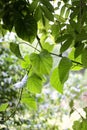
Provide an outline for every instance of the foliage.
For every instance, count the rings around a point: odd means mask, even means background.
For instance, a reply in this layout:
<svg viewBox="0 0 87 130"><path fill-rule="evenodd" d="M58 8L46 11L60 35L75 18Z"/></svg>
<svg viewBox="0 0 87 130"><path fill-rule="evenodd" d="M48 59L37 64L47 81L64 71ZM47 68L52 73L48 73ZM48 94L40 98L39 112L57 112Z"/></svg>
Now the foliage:
<svg viewBox="0 0 87 130"><path fill-rule="evenodd" d="M87 68L87 0L59 0L61 1L54 0L50 1L50 0L16 0L1 0L0 3L0 35L3 41L4 36L6 35L8 31L11 32L15 32L16 34L16 38L19 38L19 40L9 41L10 50L20 59L22 60L23 64L22 64L26 71L27 75L27 80L23 79L19 82L16 84L16 88L20 89L23 88L26 84L26 89L33 94L40 93L43 85L46 81L47 77L49 77L50 84L57 90L62 93L63 91L63 87L65 82L68 78L70 70L79 70L85 68ZM30 54L29 52L28 58L30 59L26 60L26 59L21 53L20 44L24 44L33 48L35 50ZM54 59L53 55L60 59L59 64L57 62L57 64L54 69ZM57 53L55 54L53 50L59 45ZM25 99L26 103L27 105L27 99L26 101Z"/></svg>

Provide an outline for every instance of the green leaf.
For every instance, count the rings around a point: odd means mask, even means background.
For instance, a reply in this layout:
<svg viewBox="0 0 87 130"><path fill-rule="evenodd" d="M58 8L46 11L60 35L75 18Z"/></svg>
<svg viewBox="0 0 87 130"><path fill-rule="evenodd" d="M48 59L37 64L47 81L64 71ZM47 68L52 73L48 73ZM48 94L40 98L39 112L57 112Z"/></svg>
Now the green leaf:
<svg viewBox="0 0 87 130"><path fill-rule="evenodd" d="M38 6L35 11L34 16L35 20L38 21L41 19L42 15L42 11L40 7L41 6Z"/></svg>
<svg viewBox="0 0 87 130"><path fill-rule="evenodd" d="M40 0L43 5L47 7L46 8L51 12L54 12L54 9L51 3L47 0Z"/></svg>
<svg viewBox="0 0 87 130"><path fill-rule="evenodd" d="M52 37L53 35L55 42L57 39L58 35L60 32L60 30L59 23L54 23L56 24L51 25Z"/></svg>
<svg viewBox="0 0 87 130"><path fill-rule="evenodd" d="M87 130L87 119L83 119L82 122L78 121L75 121L73 125L73 130Z"/></svg>
<svg viewBox="0 0 87 130"><path fill-rule="evenodd" d="M67 20L60 15L56 14L55 13L55 17L59 22L63 22L63 23Z"/></svg>
<svg viewBox="0 0 87 130"><path fill-rule="evenodd" d="M83 108L84 112L85 110L86 116L86 120L87 118L87 107Z"/></svg>
<svg viewBox="0 0 87 130"><path fill-rule="evenodd" d="M31 12L35 12L34 11L36 8L38 4L38 0L34 0L30 5L30 8L29 8Z"/></svg>
<svg viewBox="0 0 87 130"><path fill-rule="evenodd" d="M62 85L59 77L59 71L58 67L54 69L51 76L50 81L51 85L59 92L62 93L63 91L63 83Z"/></svg>
<svg viewBox="0 0 87 130"><path fill-rule="evenodd" d="M51 45L50 43L46 42L45 41L43 45L42 43L43 48L49 52L51 52L53 49L54 45L53 44Z"/></svg>
<svg viewBox="0 0 87 130"><path fill-rule="evenodd" d="M0 112L3 111L5 111L8 105L7 103L3 103L5 104L1 104L0 107Z"/></svg>
<svg viewBox="0 0 87 130"><path fill-rule="evenodd" d="M59 77L62 84L67 80L69 75L69 71L72 65L72 64L71 60L67 59L69 58L63 57L60 61L58 68L59 68Z"/></svg>
<svg viewBox="0 0 87 130"><path fill-rule="evenodd" d="M21 61L21 64L22 68L28 69L30 64L30 62L29 55L25 55L24 58L25 59Z"/></svg>
<svg viewBox="0 0 87 130"><path fill-rule="evenodd" d="M23 59L21 54L20 51L19 44L17 44L13 42L11 42L10 45L10 49L18 58Z"/></svg>
<svg viewBox="0 0 87 130"><path fill-rule="evenodd" d="M87 40L87 33L83 33L82 31L82 33L77 35L76 37L76 41L80 41Z"/></svg>
<svg viewBox="0 0 87 130"><path fill-rule="evenodd" d="M76 59L74 55L75 55L75 48L72 48L72 51L69 53L68 58L77 62L82 63L81 60L81 55L79 55ZM83 67L79 64L73 63L73 65L71 69L75 71L77 70L81 70L82 68Z"/></svg>
<svg viewBox="0 0 87 130"><path fill-rule="evenodd" d="M27 83L28 90L31 92L36 94L37 93L41 93L42 87L42 79L40 77L35 74L34 74L30 76L29 77Z"/></svg>
<svg viewBox="0 0 87 130"><path fill-rule="evenodd" d="M15 30L18 36L24 40L30 42L30 43L33 42L36 36L37 32L37 24L35 20L32 15L28 15L24 17L25 18L19 17L15 22Z"/></svg>
<svg viewBox="0 0 87 130"><path fill-rule="evenodd" d="M29 108L33 108L31 109L37 110L37 105L35 99L33 97L29 97L29 94L25 96L23 96L21 101L23 102L21 103L27 104L25 105Z"/></svg>
<svg viewBox="0 0 87 130"><path fill-rule="evenodd" d="M48 7L42 6L41 7L42 11L43 11L46 18L50 21L54 21L54 17L52 13L53 12L51 12L46 8Z"/></svg>
<svg viewBox="0 0 87 130"><path fill-rule="evenodd" d="M87 67L87 48L84 48L81 56L81 60L84 67Z"/></svg>
<svg viewBox="0 0 87 130"><path fill-rule="evenodd" d="M82 50L83 52L84 45L85 44L81 43L76 47L75 51L74 56L76 59L80 54L81 56Z"/></svg>
<svg viewBox="0 0 87 130"><path fill-rule="evenodd" d="M56 42L59 43L64 41L71 37L69 34L64 34L64 35L57 37L57 38Z"/></svg>
<svg viewBox="0 0 87 130"><path fill-rule="evenodd" d="M51 70L53 61L51 56L47 51L43 51L39 54L32 53L30 56L30 60L31 60L32 67L35 73L40 74L49 74Z"/></svg>
<svg viewBox="0 0 87 130"><path fill-rule="evenodd" d="M63 6L62 7L60 13L60 14L63 18L64 12L65 14L65 9L66 9L65 5Z"/></svg>
<svg viewBox="0 0 87 130"><path fill-rule="evenodd" d="M67 50L72 43L73 38L72 40L72 38L68 38L63 44L60 49L60 51L61 53Z"/></svg>
<svg viewBox="0 0 87 130"><path fill-rule="evenodd" d="M73 130L81 130L82 126L80 125L82 125L80 121L75 121L73 125Z"/></svg>
<svg viewBox="0 0 87 130"><path fill-rule="evenodd" d="M67 9L65 13L65 18L67 19L68 18L70 13L70 9Z"/></svg>
<svg viewBox="0 0 87 130"><path fill-rule="evenodd" d="M74 105L74 103L72 99L69 104L70 108L72 109Z"/></svg>

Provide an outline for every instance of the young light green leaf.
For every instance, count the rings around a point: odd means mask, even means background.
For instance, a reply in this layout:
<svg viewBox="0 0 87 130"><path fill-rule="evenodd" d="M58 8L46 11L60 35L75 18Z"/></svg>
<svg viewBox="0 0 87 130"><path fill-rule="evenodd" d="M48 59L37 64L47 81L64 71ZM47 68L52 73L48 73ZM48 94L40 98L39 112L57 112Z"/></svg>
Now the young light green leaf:
<svg viewBox="0 0 87 130"><path fill-rule="evenodd" d="M30 64L30 62L29 55L25 55L24 58L25 59L21 61L21 64L22 68L28 69Z"/></svg>
<svg viewBox="0 0 87 130"><path fill-rule="evenodd" d="M10 45L10 49L18 58L23 59L21 54L20 51L19 45L13 42L11 42Z"/></svg>
<svg viewBox="0 0 87 130"><path fill-rule="evenodd" d="M0 107L0 112L3 111L5 111L8 105L7 103L3 103L5 104L1 104Z"/></svg>
<svg viewBox="0 0 87 130"><path fill-rule="evenodd" d="M35 73L40 74L49 74L51 70L53 61L51 56L47 51L43 51L39 54L32 53L30 56L30 60L31 60L32 67Z"/></svg>
<svg viewBox="0 0 87 130"><path fill-rule="evenodd" d="M24 40L30 42L31 44L34 40L36 36L37 32L37 24L35 20L32 15L28 15L23 18L20 18L20 17L16 20L15 25L15 30L18 36Z"/></svg>
<svg viewBox="0 0 87 130"><path fill-rule="evenodd" d="M51 45L50 43L46 42L45 41L42 45L44 49L48 51L49 52L51 52L53 49L54 45L53 44Z"/></svg>
<svg viewBox="0 0 87 130"><path fill-rule="evenodd" d="M63 91L63 83L62 85L59 77L59 71L58 67L54 69L51 76L50 81L51 85L59 92L62 93Z"/></svg>
<svg viewBox="0 0 87 130"><path fill-rule="evenodd" d="M36 94L37 93L41 93L42 87L42 79L38 76L35 74L31 75L28 79L27 84L28 89L31 93L35 93Z"/></svg>
<svg viewBox="0 0 87 130"><path fill-rule="evenodd" d="M84 48L81 56L81 59L83 66L87 68L87 48Z"/></svg>
<svg viewBox="0 0 87 130"><path fill-rule="evenodd" d="M29 94L27 97L22 97L22 101L21 99L22 103L23 103L28 107L26 108L31 108L35 110L37 110L37 105L35 99L34 100L32 96L32 99L30 96L29 98Z"/></svg>
<svg viewBox="0 0 87 130"><path fill-rule="evenodd" d="M70 69L72 65L72 64L71 60L67 59L69 58L63 57L60 62L58 67L59 69L59 77L62 84L68 79Z"/></svg>

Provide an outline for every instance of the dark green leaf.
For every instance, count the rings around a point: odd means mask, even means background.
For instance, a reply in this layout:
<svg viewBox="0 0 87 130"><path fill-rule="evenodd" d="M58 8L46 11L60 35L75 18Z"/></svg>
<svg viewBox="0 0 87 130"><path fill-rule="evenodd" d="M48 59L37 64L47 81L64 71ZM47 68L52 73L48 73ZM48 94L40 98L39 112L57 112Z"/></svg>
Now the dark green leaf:
<svg viewBox="0 0 87 130"><path fill-rule="evenodd" d="M75 51L74 56L76 59L80 54L81 56L82 50L83 52L84 45L85 44L81 43L76 47Z"/></svg>
<svg viewBox="0 0 87 130"><path fill-rule="evenodd" d="M43 11L46 18L51 21L54 21L54 17L52 13L53 12L51 12L46 8L48 7L42 6L41 7L41 8Z"/></svg>
<svg viewBox="0 0 87 130"><path fill-rule="evenodd" d="M37 8L38 2L38 0L34 0L31 4L29 8L31 12L35 12L33 11Z"/></svg>
<svg viewBox="0 0 87 130"><path fill-rule="evenodd" d="M42 11L40 7L41 6L38 6L35 11L34 16L35 20L38 21L41 19L42 15Z"/></svg>
<svg viewBox="0 0 87 130"><path fill-rule="evenodd" d="M68 79L70 69L72 65L72 64L71 60L67 59L69 58L63 57L60 62L58 67L59 69L59 77L62 84Z"/></svg>
<svg viewBox="0 0 87 130"><path fill-rule="evenodd" d="M60 43L66 40L71 37L69 34L65 34L63 35L58 37L56 41L58 43Z"/></svg>
<svg viewBox="0 0 87 130"><path fill-rule="evenodd" d="M31 92L36 94L37 93L41 93L42 87L42 79L40 77L35 74L34 74L30 76L29 77L27 83L28 90Z"/></svg>
<svg viewBox="0 0 87 130"><path fill-rule="evenodd" d="M71 108L71 110L74 105L74 103L72 99L69 104L70 108Z"/></svg>
<svg viewBox="0 0 87 130"><path fill-rule="evenodd" d="M13 42L11 42L10 45L10 49L18 58L23 59L21 53L20 52L19 45Z"/></svg>
<svg viewBox="0 0 87 130"><path fill-rule="evenodd" d="M62 85L59 77L59 71L58 67L54 69L51 76L50 81L51 85L59 92L62 93L63 91L63 83Z"/></svg>
<svg viewBox="0 0 87 130"><path fill-rule="evenodd" d="M72 43L73 38L72 40L72 38L68 38L63 44L60 49L60 51L61 53L67 50Z"/></svg>
<svg viewBox="0 0 87 130"><path fill-rule="evenodd" d="M84 48L81 56L81 60L84 67L87 67L87 48Z"/></svg>
<svg viewBox="0 0 87 130"><path fill-rule="evenodd" d="M40 0L43 5L46 6L46 7L50 12L54 12L54 9L50 2L47 0Z"/></svg>
<svg viewBox="0 0 87 130"><path fill-rule="evenodd" d="M23 18L18 18L15 23L15 29L18 36L24 40L31 42L33 42L34 38L35 39L37 32L37 24L34 18L32 17L34 16L28 15Z"/></svg>
<svg viewBox="0 0 87 130"><path fill-rule="evenodd" d="M76 41L80 41L87 40L87 33L80 33L82 34L78 34L76 37Z"/></svg>

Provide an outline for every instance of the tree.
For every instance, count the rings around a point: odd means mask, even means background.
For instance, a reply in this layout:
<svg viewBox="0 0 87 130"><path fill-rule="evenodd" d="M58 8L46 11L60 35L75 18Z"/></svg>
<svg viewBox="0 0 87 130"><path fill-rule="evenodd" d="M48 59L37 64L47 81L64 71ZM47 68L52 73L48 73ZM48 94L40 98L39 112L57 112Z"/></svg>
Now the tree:
<svg viewBox="0 0 87 130"><path fill-rule="evenodd" d="M22 60L23 64L23 69L24 67L27 73L27 74L21 81L16 84L15 85L16 88L22 88L26 85L27 89L28 87L29 92L36 94L36 93L40 93L43 85L46 80L45 77L49 76L50 82L51 85L58 91L62 93L63 91L63 86L65 82L68 78L70 69L71 70L79 70L85 68L87 68L87 45L86 47L87 41L87 0L59 0L61 1L53 0L31 0L33 1L27 0L1 0L0 3L0 35L4 36L7 32L7 31L11 32L15 32L17 36L21 39L20 40L16 42L12 41L9 43L10 49L18 58ZM26 57L23 57L20 51L20 44L24 44L27 46L29 46L34 49L34 52L30 54ZM60 60L59 64L54 68L53 67L54 56ZM54 54L53 49L58 46L59 53ZM36 45L32 44L36 41Z"/></svg>

